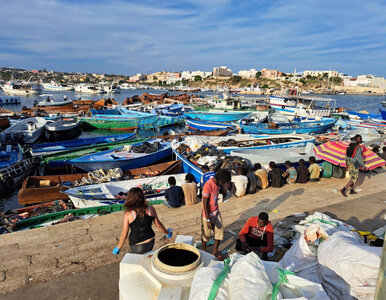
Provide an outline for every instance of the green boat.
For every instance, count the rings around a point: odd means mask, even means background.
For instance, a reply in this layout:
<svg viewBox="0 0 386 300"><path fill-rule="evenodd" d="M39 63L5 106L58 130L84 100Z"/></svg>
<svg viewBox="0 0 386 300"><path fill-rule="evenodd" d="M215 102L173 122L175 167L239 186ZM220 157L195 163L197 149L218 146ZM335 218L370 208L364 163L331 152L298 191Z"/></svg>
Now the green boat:
<svg viewBox="0 0 386 300"><path fill-rule="evenodd" d="M67 150L58 152L51 154L42 156L42 162L39 171L40 175L44 175L50 172L64 169L68 168L67 161L86 155L89 155L98 152L107 151L127 145L129 145L146 141L148 139L138 139L134 140L121 141L112 143L106 143L99 145L93 145L84 147L75 151L71 150Z"/></svg>
<svg viewBox="0 0 386 300"><path fill-rule="evenodd" d="M51 213L22 220L16 222L16 229L14 230L19 230L27 228L35 228L42 227L44 223L56 221L62 219L66 216L70 214L74 216L99 215L111 213L121 211L124 209L123 204L115 204L111 205L76 209L65 210L53 213ZM149 205L156 205L164 203L162 200L157 200L151 201L147 201Z"/></svg>

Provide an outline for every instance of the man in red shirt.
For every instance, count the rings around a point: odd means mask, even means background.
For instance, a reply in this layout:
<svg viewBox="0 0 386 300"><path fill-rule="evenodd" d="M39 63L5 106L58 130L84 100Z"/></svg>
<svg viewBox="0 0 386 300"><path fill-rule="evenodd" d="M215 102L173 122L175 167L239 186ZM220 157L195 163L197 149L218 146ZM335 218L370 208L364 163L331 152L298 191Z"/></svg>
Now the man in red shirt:
<svg viewBox="0 0 386 300"><path fill-rule="evenodd" d="M218 204L218 196L220 192L225 196L231 184L231 175L229 171L224 169L221 169L216 172L215 176L209 179L205 184L203 188L202 197L202 223L201 227L202 245L202 249L206 252L207 243L211 236L213 231L215 240L212 253L217 259L221 260L222 257L218 250L220 242L223 238L223 227L221 213L220 215Z"/></svg>
<svg viewBox="0 0 386 300"><path fill-rule="evenodd" d="M263 254L263 259L266 260L268 252L272 252L274 247L274 241L273 236L274 232L273 227L271 223L268 218L268 213L262 212L256 217L250 217L242 229L239 233L239 238L236 242L236 250L245 252L243 253L248 253L252 251L256 251Z"/></svg>

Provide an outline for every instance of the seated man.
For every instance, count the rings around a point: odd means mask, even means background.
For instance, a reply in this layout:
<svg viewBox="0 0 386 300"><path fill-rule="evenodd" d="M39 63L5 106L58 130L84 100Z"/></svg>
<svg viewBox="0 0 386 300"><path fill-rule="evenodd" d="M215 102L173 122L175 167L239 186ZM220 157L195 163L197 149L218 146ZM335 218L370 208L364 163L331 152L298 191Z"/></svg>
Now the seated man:
<svg viewBox="0 0 386 300"><path fill-rule="evenodd" d="M166 190L165 191L165 197L167 201L168 206L174 208L180 207L180 206L184 205L184 194L182 189L180 186L176 186L176 180L174 176L170 176L168 179L168 182L170 186L171 187Z"/></svg>
<svg viewBox="0 0 386 300"><path fill-rule="evenodd" d="M296 183L297 177L297 173L296 169L292 166L291 162L287 160L285 163L286 170L283 174L283 176L286 180L286 183L291 185L292 184Z"/></svg>
<svg viewBox="0 0 386 300"><path fill-rule="evenodd" d="M185 179L186 183L182 184L181 187L184 193L185 203L187 205L193 205L197 203L197 185L194 181L194 177L193 175L189 173L190 174L186 174Z"/></svg>
<svg viewBox="0 0 386 300"><path fill-rule="evenodd" d="M310 165L308 169L310 176L310 180L308 181L315 182L320 180L320 168L318 164L317 165L316 160L314 156L310 156L309 159L309 161Z"/></svg>
<svg viewBox="0 0 386 300"><path fill-rule="evenodd" d="M271 223L268 218L268 213L262 212L256 217L250 217L242 229L239 233L239 238L236 242L236 250L245 252L243 253L248 253L252 251L257 251L258 253L262 253L263 259L266 260L268 252L272 252L274 247L274 240L273 236L274 232L273 227Z"/></svg>
<svg viewBox="0 0 386 300"><path fill-rule="evenodd" d="M268 186L268 177L266 169L262 167L260 163L256 163L254 166L254 168L255 174L257 178L257 187L261 189L266 189Z"/></svg>
<svg viewBox="0 0 386 300"><path fill-rule="evenodd" d="M276 166L275 162L271 161L269 164L270 170L268 174L268 177L271 187L279 188L283 186L283 176L282 178L283 171L282 169Z"/></svg>
<svg viewBox="0 0 386 300"><path fill-rule="evenodd" d="M232 177L231 182L232 180L232 192L233 192L235 196L240 197L244 196L247 192L248 180L247 173L248 175L248 167L244 165L242 165L239 169L237 175L233 176Z"/></svg>
<svg viewBox="0 0 386 300"><path fill-rule="evenodd" d="M297 183L306 183L309 179L309 173L307 167L306 167L304 159L300 159L299 161L299 165L297 169Z"/></svg>

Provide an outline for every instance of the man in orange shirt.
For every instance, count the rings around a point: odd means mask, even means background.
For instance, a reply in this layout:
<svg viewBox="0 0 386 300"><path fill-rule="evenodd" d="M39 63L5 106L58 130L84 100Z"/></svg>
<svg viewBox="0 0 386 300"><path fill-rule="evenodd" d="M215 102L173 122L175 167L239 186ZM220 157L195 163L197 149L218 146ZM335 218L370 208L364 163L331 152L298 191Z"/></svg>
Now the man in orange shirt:
<svg viewBox="0 0 386 300"><path fill-rule="evenodd" d="M203 188L202 197L202 223L201 227L202 245L202 249L206 251L207 244L212 234L212 230L214 233L214 240L215 240L212 253L218 260L222 260L222 257L218 250L220 242L223 238L223 227L221 213L220 215L218 204L218 196L220 192L225 196L227 191L230 187L231 183L231 175L229 171L225 169L221 169L216 172L215 176L209 179L205 184Z"/></svg>
<svg viewBox="0 0 386 300"><path fill-rule="evenodd" d="M270 221L269 222L268 214L262 211L258 216L250 217L242 229L239 233L239 238L236 242L236 250L245 252L243 253L248 253L252 251L256 251L262 253L263 259L266 261L268 252L272 252L274 247L274 241L273 236L274 232L273 227Z"/></svg>

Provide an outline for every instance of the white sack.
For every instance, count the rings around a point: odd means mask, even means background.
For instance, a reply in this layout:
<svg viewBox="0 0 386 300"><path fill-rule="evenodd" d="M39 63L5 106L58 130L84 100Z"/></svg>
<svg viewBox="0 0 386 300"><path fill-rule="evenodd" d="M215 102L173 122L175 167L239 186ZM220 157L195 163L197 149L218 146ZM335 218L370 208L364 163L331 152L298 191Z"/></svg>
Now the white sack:
<svg viewBox="0 0 386 300"><path fill-rule="evenodd" d="M321 266L321 274L323 281L323 285L329 296L333 299L351 299L351 297L355 297L359 299L374 299L375 291L382 252L382 247L371 247L364 243L359 235L354 232L345 232L341 231L335 233L324 242L320 246L318 250L318 260Z"/></svg>
<svg viewBox="0 0 386 300"><path fill-rule="evenodd" d="M229 285L230 299L241 300L271 300L272 286L267 275L263 264L259 257L253 252L251 252L240 259L234 264L231 270Z"/></svg>

